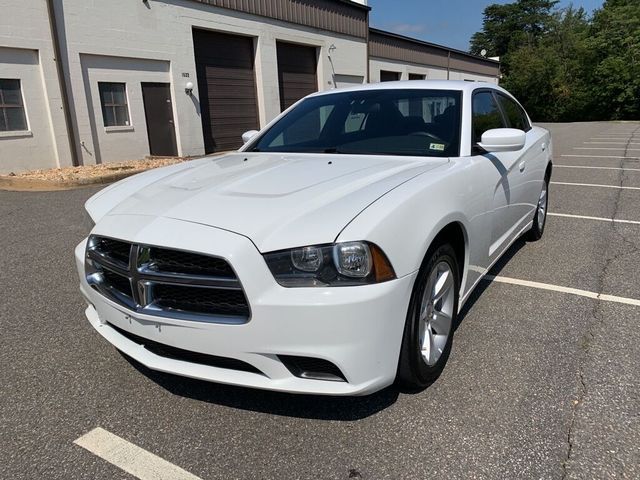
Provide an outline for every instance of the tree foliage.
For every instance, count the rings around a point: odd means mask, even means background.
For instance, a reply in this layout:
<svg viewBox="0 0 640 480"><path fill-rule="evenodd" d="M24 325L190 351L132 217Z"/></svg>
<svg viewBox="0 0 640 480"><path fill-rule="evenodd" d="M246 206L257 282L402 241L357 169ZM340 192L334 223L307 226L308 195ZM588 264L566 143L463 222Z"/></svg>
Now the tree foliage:
<svg viewBox="0 0 640 480"><path fill-rule="evenodd" d="M477 54L485 48L490 56L501 56L502 84L522 102L536 121L568 121L622 119L640 119L640 0L605 0L603 7L589 17L583 8L556 8L557 1L535 0L518 0L510 4L488 6L484 12L483 29L472 37L470 51Z"/></svg>

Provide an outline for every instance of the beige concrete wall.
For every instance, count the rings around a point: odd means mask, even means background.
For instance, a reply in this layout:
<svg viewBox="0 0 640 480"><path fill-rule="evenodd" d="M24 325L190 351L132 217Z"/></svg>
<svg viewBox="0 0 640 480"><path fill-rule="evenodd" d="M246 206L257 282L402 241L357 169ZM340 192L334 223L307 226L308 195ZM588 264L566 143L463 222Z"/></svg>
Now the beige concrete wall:
<svg viewBox="0 0 640 480"><path fill-rule="evenodd" d="M87 4L86 0L57 0L57 7L64 16L59 22L68 48L63 60L70 73L72 96L80 140L84 145L79 152L84 164L132 159L149 153L145 125L135 117L134 131L104 132L100 120L100 105L96 98L98 75L107 75L114 81L126 81L129 98L141 97L140 81L144 81L145 66L151 63L169 65L163 76L172 86L178 153L183 156L200 155L204 150L192 32L193 27L253 37L256 54L256 74L260 122L263 126L280 113L277 70L276 41L280 40L314 46L319 48L318 89L323 90L333 88L333 69L340 75L362 75L366 70L366 42L263 18L182 0L144 3L140 1L116 0ZM108 74L108 64L89 69L85 65L88 58L109 59L113 67ZM192 98L184 93L184 87L190 80L195 86ZM333 68L328 57L328 51L332 45ZM127 64L126 70L117 66ZM92 133L92 121L96 126Z"/></svg>
<svg viewBox="0 0 640 480"><path fill-rule="evenodd" d="M93 155L96 163L103 163L142 158L149 154L149 149L146 120L141 87L142 82L170 83L171 79L169 62L118 57L81 54L80 61L82 68L84 87L89 115L88 122L79 124L79 138L92 138L92 144L82 141L81 147L86 154ZM129 126L105 127L99 95L99 82L121 82L126 84L126 92L129 115Z"/></svg>
<svg viewBox="0 0 640 480"><path fill-rule="evenodd" d="M20 134L9 134L0 135L0 173L19 172L29 169L58 167L71 165L71 151L69 147L60 91L45 1L3 0L0 18L0 78L20 79L29 130Z"/></svg>

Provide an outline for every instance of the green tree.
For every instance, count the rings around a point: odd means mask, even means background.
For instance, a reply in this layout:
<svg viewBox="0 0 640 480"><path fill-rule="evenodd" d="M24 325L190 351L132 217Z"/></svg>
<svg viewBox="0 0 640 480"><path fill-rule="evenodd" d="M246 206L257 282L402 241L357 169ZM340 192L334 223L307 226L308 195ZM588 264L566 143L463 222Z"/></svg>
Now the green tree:
<svg viewBox="0 0 640 480"><path fill-rule="evenodd" d="M492 55L501 56L504 86L520 99L535 121L560 121L623 119L640 119L640 0L605 0L603 7L595 12L593 18L589 18L584 10L572 8L556 9L556 1L518 0L509 4L488 6L485 10L483 29L472 37L470 50L475 54L485 49Z"/></svg>
<svg viewBox="0 0 640 480"><path fill-rule="evenodd" d="M503 85L515 95L525 105L533 119L548 121L561 121L588 116L589 90L584 78L584 69L588 62L588 50L585 43L589 33L589 22L584 10L570 7L554 13L548 32L539 41L536 45L521 47L509 54L509 73L505 75Z"/></svg>
<svg viewBox="0 0 640 480"><path fill-rule="evenodd" d="M488 51L489 56L504 56L522 46L534 46L539 38L547 32L552 21L552 9L557 4L557 0L517 0L516 2L507 4L493 4L485 8L484 12L483 29L472 36L470 51L478 55L483 49Z"/></svg>
<svg viewBox="0 0 640 480"><path fill-rule="evenodd" d="M587 45L591 53L592 69L589 78L592 86L593 106L594 116L600 118L623 119L640 119L640 0L606 0L602 8L595 13Z"/></svg>

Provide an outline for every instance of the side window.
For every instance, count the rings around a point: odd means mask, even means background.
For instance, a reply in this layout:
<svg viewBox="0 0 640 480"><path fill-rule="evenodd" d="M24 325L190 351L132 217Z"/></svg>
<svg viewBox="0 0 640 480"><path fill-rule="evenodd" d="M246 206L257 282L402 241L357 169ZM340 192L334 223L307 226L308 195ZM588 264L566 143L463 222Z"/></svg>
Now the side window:
<svg viewBox="0 0 640 480"><path fill-rule="evenodd" d="M14 79L0 79L0 132L13 131L26 131L28 128L23 104L20 80Z"/></svg>
<svg viewBox="0 0 640 480"><path fill-rule="evenodd" d="M501 106L507 117L510 127L526 131L530 130L531 126L530 126L526 115L523 109L515 102L511 99L503 95L497 94Z"/></svg>
<svg viewBox="0 0 640 480"><path fill-rule="evenodd" d="M117 83L99 82L99 89L104 125L105 127L126 126L130 126L126 90L126 85L123 83Z"/></svg>
<svg viewBox="0 0 640 480"><path fill-rule="evenodd" d="M496 128L503 128L506 126L497 103L492 93L487 91L474 93L472 109L473 143L480 143L482 134L488 130Z"/></svg>

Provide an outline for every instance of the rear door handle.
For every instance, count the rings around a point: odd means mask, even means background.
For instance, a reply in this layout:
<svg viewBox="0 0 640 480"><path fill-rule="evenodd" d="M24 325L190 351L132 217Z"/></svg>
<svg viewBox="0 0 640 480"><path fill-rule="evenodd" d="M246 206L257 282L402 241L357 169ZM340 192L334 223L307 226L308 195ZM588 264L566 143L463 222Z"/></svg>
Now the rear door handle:
<svg viewBox="0 0 640 480"><path fill-rule="evenodd" d="M527 162L523 161L519 164L519 168L520 172L524 172L524 171L526 167L526 163Z"/></svg>

